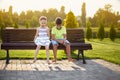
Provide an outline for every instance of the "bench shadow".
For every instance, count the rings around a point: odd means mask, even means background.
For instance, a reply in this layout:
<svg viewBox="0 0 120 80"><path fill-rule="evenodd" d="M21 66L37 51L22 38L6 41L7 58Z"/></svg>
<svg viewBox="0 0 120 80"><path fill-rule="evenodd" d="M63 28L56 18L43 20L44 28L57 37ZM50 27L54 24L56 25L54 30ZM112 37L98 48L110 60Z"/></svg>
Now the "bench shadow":
<svg viewBox="0 0 120 80"><path fill-rule="evenodd" d="M6 64L3 70L0 70L0 80L16 80L14 79L18 80L20 79L37 80L70 80L68 79L73 80L81 80L79 79L86 80L120 80L120 72L117 72L110 69L106 67L105 66L91 60L87 60L87 64L83 64L81 61L77 61L73 63L72 62L68 63L70 62L61 63L63 62L58 62L58 64L45 65L41 67L38 63L37 65L39 65L39 67L37 66L33 67L32 70L6 70L7 66ZM46 67L48 68L45 70L41 68L45 68Z"/></svg>

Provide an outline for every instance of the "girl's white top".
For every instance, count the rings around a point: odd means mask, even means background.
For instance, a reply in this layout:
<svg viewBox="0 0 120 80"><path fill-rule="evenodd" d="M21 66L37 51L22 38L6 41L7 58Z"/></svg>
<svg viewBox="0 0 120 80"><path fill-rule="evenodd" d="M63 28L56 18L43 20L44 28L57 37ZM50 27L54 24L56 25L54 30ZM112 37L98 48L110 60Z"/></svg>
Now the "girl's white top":
<svg viewBox="0 0 120 80"><path fill-rule="evenodd" d="M50 44L50 42L49 37L47 32L48 28L44 28L40 27L39 29L38 27L38 32L39 36L35 39L35 43L36 45L45 46L49 46Z"/></svg>

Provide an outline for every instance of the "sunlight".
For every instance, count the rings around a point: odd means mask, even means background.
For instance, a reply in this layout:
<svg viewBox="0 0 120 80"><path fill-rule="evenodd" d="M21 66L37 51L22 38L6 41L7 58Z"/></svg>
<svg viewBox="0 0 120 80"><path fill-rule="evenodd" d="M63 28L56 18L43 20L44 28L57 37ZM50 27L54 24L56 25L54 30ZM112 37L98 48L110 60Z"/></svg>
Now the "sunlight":
<svg viewBox="0 0 120 80"><path fill-rule="evenodd" d="M0 0L0 9L6 9L4 10L8 11L10 5L14 6L13 7L13 12L17 12L20 13L22 11L31 10L35 11L33 10L38 10L42 11L44 9L48 10L50 8L55 8L59 11L62 5L63 6L65 7L65 11L67 14L70 10L73 11L76 16L81 15L81 7L83 2L86 2L86 10L87 16L93 16L95 13L99 8L103 8L105 4L110 4L114 7L112 7L115 11L119 11L120 13L120 1L118 0L94 0L90 1L92 0L73 0L75 1L67 0L49 0L51 1L47 0L29 0L31 1L27 0L16 0L18 1L14 0Z"/></svg>

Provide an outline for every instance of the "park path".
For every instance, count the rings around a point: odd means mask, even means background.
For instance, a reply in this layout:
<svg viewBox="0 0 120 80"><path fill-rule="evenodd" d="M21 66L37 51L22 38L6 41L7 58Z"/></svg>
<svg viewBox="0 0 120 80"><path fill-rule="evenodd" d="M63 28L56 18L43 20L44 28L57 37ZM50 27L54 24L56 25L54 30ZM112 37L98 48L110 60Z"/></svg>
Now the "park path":
<svg viewBox="0 0 120 80"><path fill-rule="evenodd" d="M49 65L47 64L45 60L37 60L37 62L33 64L32 61L33 60L20 60L16 59L18 60L10 60L10 64L6 65L5 64L5 60L0 60L0 80L120 80L120 66L118 65L112 64L114 63L107 62L103 60L99 59L86 60L87 62L87 64L82 64L81 60L73 63L74 62L69 62L66 60L57 61L57 63L53 63Z"/></svg>

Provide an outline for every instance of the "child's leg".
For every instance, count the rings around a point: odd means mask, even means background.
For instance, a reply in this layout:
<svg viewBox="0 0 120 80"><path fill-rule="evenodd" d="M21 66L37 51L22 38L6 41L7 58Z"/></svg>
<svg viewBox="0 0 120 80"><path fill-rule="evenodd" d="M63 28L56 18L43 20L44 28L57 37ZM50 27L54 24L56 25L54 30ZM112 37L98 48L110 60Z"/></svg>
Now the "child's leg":
<svg viewBox="0 0 120 80"><path fill-rule="evenodd" d="M46 51L46 55L48 64L50 64L49 59L50 54L49 50L49 46L45 46Z"/></svg>
<svg viewBox="0 0 120 80"><path fill-rule="evenodd" d="M38 53L41 46L39 45L38 45L35 51L34 57L34 61L32 62L36 62L36 58Z"/></svg>
<svg viewBox="0 0 120 80"><path fill-rule="evenodd" d="M68 57L68 60L71 60L71 53L69 52L71 52L70 48L70 44L66 44L66 49Z"/></svg>
<svg viewBox="0 0 120 80"><path fill-rule="evenodd" d="M53 49L54 59L53 58L52 62L56 62L57 58L57 52L58 42L54 40L52 40Z"/></svg>
<svg viewBox="0 0 120 80"><path fill-rule="evenodd" d="M73 58L72 60L71 53L70 43L67 39L65 42L66 50L68 58L68 61L75 61Z"/></svg>
<svg viewBox="0 0 120 80"><path fill-rule="evenodd" d="M66 44L66 49L68 57L68 61L73 62L77 60L73 59L72 60L71 53L70 44Z"/></svg>
<svg viewBox="0 0 120 80"><path fill-rule="evenodd" d="M58 45L53 45L53 50L54 58L53 62L56 62L57 58L57 49Z"/></svg>

